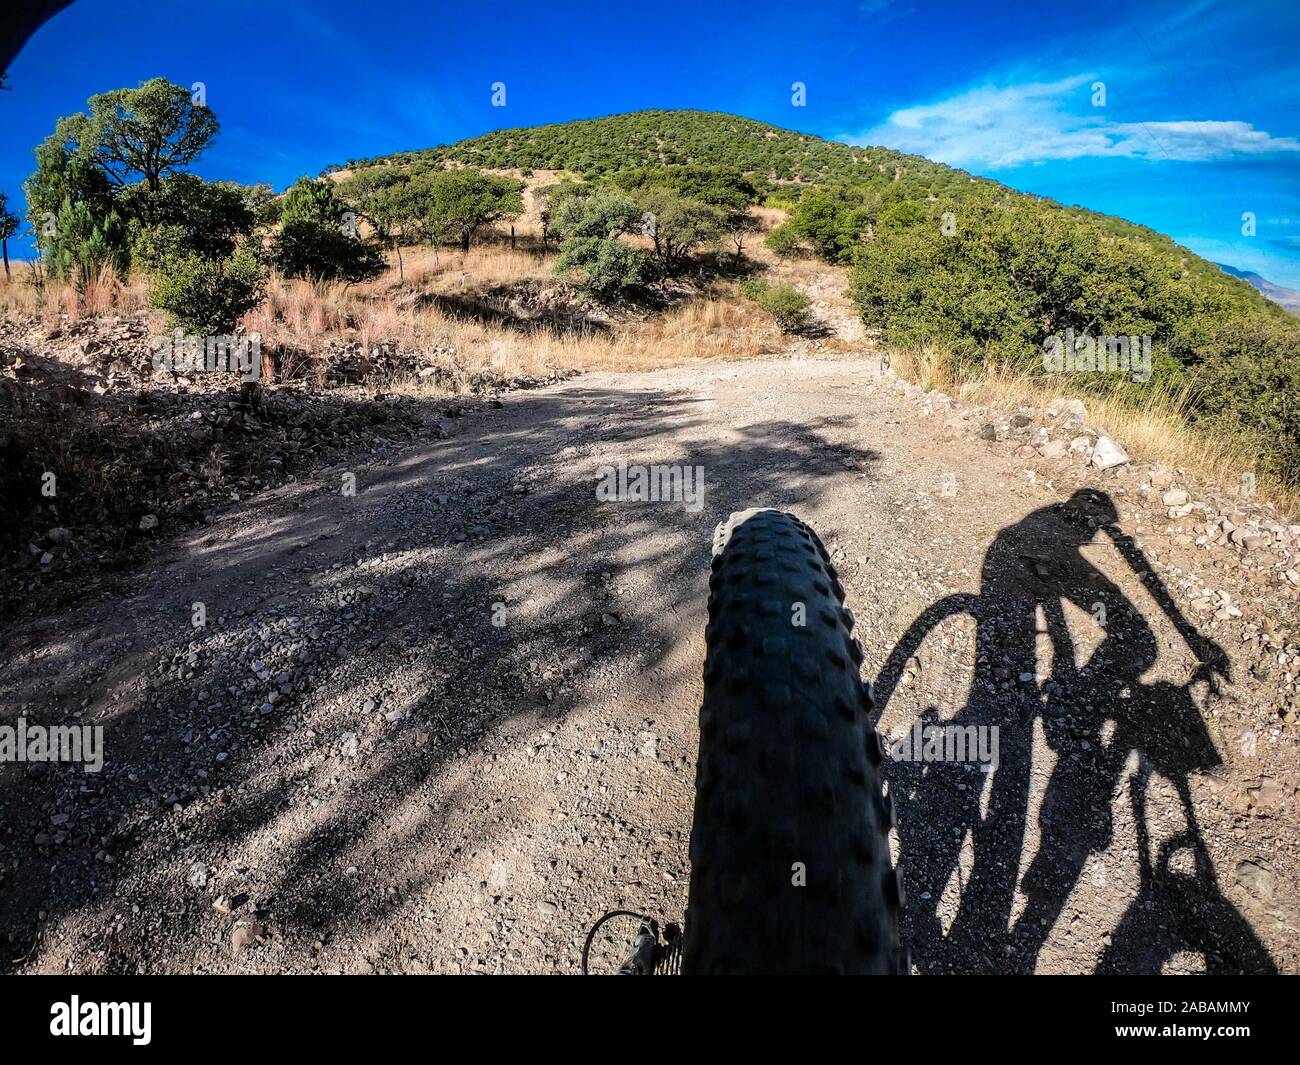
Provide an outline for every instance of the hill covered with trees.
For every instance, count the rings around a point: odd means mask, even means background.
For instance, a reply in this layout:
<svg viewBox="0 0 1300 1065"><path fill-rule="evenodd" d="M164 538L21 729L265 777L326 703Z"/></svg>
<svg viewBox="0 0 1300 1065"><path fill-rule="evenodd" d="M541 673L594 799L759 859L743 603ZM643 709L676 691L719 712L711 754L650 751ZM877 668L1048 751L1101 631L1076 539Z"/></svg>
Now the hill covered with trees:
<svg viewBox="0 0 1300 1065"><path fill-rule="evenodd" d="M992 362L1042 373L1044 346L1054 336L1150 338L1154 373L1148 382L1121 375L1076 374L1080 389L1124 391L1140 404L1151 387L1186 396L1188 418L1216 431L1247 434L1259 447L1260 470L1293 484L1300 480L1300 323L1249 285L1146 226L1024 193L919 157L879 147L853 147L730 115L692 111L647 111L524 129L502 130L446 146L350 164L356 166L462 165L492 169L563 170L583 177L583 184L635 192L648 183L671 182L690 201L690 170L743 176L763 202L788 209L791 217L768 236L768 245L783 255L808 254L851 267L851 294L868 326L880 328L886 342L901 346L941 345L968 373Z"/></svg>
<svg viewBox="0 0 1300 1065"><path fill-rule="evenodd" d="M592 177L630 168L695 164L728 167L780 181L816 182L851 178L871 167L909 166L928 180L969 180L969 176L922 158L882 149L862 150L742 117L713 112L652 110L534 127L496 131L445 146L350 162L350 168L379 163L450 162L493 169L506 168L566 170Z"/></svg>

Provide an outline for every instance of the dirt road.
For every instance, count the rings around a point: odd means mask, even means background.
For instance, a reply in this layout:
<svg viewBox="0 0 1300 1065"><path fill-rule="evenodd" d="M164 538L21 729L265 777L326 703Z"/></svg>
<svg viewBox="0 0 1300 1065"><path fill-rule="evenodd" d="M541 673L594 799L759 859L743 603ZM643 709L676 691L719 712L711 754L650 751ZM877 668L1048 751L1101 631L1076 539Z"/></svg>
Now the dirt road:
<svg viewBox="0 0 1300 1065"><path fill-rule="evenodd" d="M1106 475L1035 444L1080 433L1065 411L1010 424L990 413L905 394L876 361L793 358L579 378L471 410L448 436L229 506L215 522L162 547L130 580L129 593L14 628L0 646L2 719L104 726L105 767L0 765L0 967L21 971L573 972L586 928L602 911L625 906L680 920L685 898L711 529L731 511L759 505L794 510L820 532L841 571L873 680L915 622L921 625L888 666L881 730L902 736L919 715L1000 728L999 767L891 762L913 958L920 971L1296 970L1300 836L1295 826L1296 731L1235 626L1294 602L1270 584L1251 599L1237 562L1178 539L1137 466ZM597 500L598 469L623 463L703 467L703 504ZM1232 678L1217 699L1189 680L1219 643ZM1195 607L1211 584L1241 610L1219 619ZM1131 550L1102 531L1111 508L1136 541ZM925 613L960 592L968 614Z"/></svg>

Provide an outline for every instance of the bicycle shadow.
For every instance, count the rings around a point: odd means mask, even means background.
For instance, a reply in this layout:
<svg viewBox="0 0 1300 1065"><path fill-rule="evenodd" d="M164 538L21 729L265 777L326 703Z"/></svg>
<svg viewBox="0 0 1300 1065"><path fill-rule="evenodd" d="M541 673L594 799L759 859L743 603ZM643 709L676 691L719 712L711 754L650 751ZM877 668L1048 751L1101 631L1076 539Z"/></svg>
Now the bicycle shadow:
<svg viewBox="0 0 1300 1065"><path fill-rule="evenodd" d="M1185 618L1137 545L1118 528L1115 504L1106 493L1083 490L1000 531L984 557L979 595L952 595L932 605L915 620L887 658L875 686L878 721L926 636L949 618L966 613L974 620L976 664L966 703L945 725L997 729L998 760L987 776L970 762L894 760L887 767L896 809L908 903L906 919L909 945L921 971L1032 972L1091 856L1109 850L1117 833L1111 802L1127 784L1138 846L1139 892L1115 927L1099 962L1098 972L1156 972L1176 954L1201 954L1209 972L1274 972L1275 964L1243 916L1223 897L1193 809L1189 778L1222 762L1190 689L1229 678L1228 657ZM1200 663L1186 685L1141 680L1160 658L1156 632L1136 605L1083 552L1109 543L1146 589ZM1149 782L1154 774L1173 784L1187 829L1152 856L1146 808ZM1035 738L1039 729L1056 757L1037 812L1038 846L1022 880L1018 875L1030 824ZM1104 637L1081 666L1065 615L1065 602L1092 616ZM1171 858L1185 848L1193 853L1192 873L1171 870ZM1052 675L1040 675L1039 646L1051 647ZM961 892L954 905L942 906L942 895L955 876ZM919 717L923 726L940 723L932 708Z"/></svg>

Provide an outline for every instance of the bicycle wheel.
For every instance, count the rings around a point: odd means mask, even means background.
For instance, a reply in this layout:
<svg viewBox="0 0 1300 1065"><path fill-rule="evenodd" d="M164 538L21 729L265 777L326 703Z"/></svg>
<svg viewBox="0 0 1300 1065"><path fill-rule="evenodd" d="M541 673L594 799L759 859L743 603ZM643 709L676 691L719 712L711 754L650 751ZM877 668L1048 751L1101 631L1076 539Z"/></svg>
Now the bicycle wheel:
<svg viewBox="0 0 1300 1065"><path fill-rule="evenodd" d="M892 866L887 835L893 823L892 804L881 788L883 745L869 723L870 689L860 680L861 648L852 636L853 616L843 605L843 589L822 543L810 528L790 513L761 509L735 513L715 530L691 858L691 871L682 970L687 973L897 973L909 968L898 938L903 884Z"/></svg>

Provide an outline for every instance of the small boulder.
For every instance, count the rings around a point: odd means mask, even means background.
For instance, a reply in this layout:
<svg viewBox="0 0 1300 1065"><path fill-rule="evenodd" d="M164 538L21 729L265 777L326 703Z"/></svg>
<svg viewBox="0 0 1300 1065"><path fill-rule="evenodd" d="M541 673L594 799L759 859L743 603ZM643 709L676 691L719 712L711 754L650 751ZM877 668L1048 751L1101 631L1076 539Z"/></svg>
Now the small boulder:
<svg viewBox="0 0 1300 1065"><path fill-rule="evenodd" d="M1091 459L1092 465L1103 470L1112 468L1127 464L1130 460L1128 455L1121 446L1106 435L1102 435L1098 440Z"/></svg>

